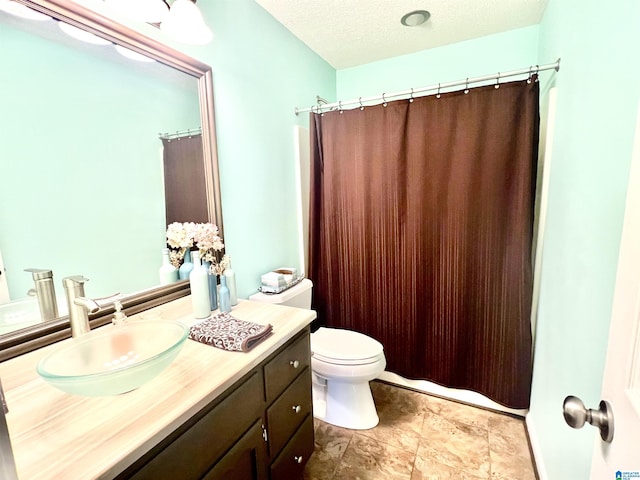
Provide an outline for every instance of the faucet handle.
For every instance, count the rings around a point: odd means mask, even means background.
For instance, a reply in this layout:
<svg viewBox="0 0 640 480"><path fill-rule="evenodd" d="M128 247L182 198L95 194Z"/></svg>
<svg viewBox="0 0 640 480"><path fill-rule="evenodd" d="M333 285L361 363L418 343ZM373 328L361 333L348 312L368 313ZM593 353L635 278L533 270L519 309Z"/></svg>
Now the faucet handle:
<svg viewBox="0 0 640 480"><path fill-rule="evenodd" d="M81 275L72 275L74 276L65 277L62 281L65 287L72 287L72 288L76 285L82 285L88 281L89 281L89 279Z"/></svg>
<svg viewBox="0 0 640 480"><path fill-rule="evenodd" d="M32 273L33 280L39 280L53 277L53 273L51 269L28 268L23 271L27 272Z"/></svg>
<svg viewBox="0 0 640 480"><path fill-rule="evenodd" d="M102 308L109 305L114 304L124 297L120 292L118 292L111 295L105 297L95 298L94 301Z"/></svg>
<svg viewBox="0 0 640 480"><path fill-rule="evenodd" d="M109 296L93 299L88 298L84 297L76 297L73 301L74 304L85 308L88 314L95 314L103 308L108 305L114 304L115 302L119 303L118 300L123 297L119 292Z"/></svg>

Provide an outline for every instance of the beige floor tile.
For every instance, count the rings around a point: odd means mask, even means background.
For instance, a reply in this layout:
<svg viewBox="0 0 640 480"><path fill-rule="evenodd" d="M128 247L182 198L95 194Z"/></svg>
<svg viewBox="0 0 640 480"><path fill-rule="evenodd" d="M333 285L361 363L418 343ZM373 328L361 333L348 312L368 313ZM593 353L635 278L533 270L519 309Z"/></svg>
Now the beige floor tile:
<svg viewBox="0 0 640 480"><path fill-rule="evenodd" d="M373 429L363 431L344 429L315 420L316 448L305 470L305 480L488 480L536 480L527 440L525 425L522 419L473 407L380 382L374 381L371 386L380 419L380 424Z"/></svg>
<svg viewBox="0 0 640 480"><path fill-rule="evenodd" d="M390 409L379 411L380 421L379 425L372 429L359 431L358 433L365 436L411 453L415 455L420 441L423 421L423 415L400 412L393 412Z"/></svg>
<svg viewBox="0 0 640 480"><path fill-rule="evenodd" d="M414 462L415 455L362 435L356 433L352 438L335 473L333 480L410 480Z"/></svg>
<svg viewBox="0 0 640 480"><path fill-rule="evenodd" d="M484 429L488 429L488 421L489 413L487 410L440 398L432 396L426 395L427 401L427 407L430 412L447 418L454 422L479 427Z"/></svg>
<svg viewBox="0 0 640 480"><path fill-rule="evenodd" d="M489 430L504 436L510 437L519 441L524 440L526 443L526 432L524 419L494 412L488 412L488 424Z"/></svg>
<svg viewBox="0 0 640 480"><path fill-rule="evenodd" d="M341 460L354 433L353 431L315 420L315 449L305 469L304 476L305 480L331 480Z"/></svg>
<svg viewBox="0 0 640 480"><path fill-rule="evenodd" d="M373 429L359 431L358 433L373 439L415 454L421 437L422 425L424 416L422 412L424 395L406 390L392 387L382 384L378 384L372 388L380 423Z"/></svg>
<svg viewBox="0 0 640 480"><path fill-rule="evenodd" d="M487 477L478 477L461 469L460 467L452 467L446 464L440 463L435 460L428 457L424 457L418 456L415 461L414 468L412 473L411 480L485 480Z"/></svg>
<svg viewBox="0 0 640 480"><path fill-rule="evenodd" d="M370 384L375 403L378 410L390 406L399 411L414 413L422 413L428 410L427 406L428 396L422 393L384 383L377 381L370 382Z"/></svg>
<svg viewBox="0 0 640 480"><path fill-rule="evenodd" d="M530 452L526 438L519 440L514 439L512 436L502 435L493 431L489 431L489 443L491 470L491 478L494 480L504 480L516 478L520 480L535 480L536 478Z"/></svg>
<svg viewBox="0 0 640 480"><path fill-rule="evenodd" d="M489 478L490 469L489 442L487 430L476 426L458 422L442 416L431 413L426 413L423 425L422 440L418 449L416 463L421 466L425 465L444 464L454 469L479 478ZM421 471L427 471L424 467Z"/></svg>

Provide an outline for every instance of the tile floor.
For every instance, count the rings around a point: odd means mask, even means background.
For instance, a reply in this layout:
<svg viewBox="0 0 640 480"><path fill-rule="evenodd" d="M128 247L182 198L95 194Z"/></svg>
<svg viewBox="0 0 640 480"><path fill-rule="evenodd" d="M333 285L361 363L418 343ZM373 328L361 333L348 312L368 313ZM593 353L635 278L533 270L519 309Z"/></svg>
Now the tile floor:
<svg viewBox="0 0 640 480"><path fill-rule="evenodd" d="M505 480L536 480L523 420L509 416L469 406L380 382L374 381L371 385L380 420L379 425L371 430L348 430L315 420L316 450L306 465L304 480L476 480L480 479Z"/></svg>

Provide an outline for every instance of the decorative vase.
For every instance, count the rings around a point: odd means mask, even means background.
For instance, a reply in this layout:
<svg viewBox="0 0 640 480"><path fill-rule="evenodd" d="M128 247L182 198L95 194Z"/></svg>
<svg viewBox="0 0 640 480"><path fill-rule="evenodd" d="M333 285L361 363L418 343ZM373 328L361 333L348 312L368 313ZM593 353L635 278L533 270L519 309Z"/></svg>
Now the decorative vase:
<svg viewBox="0 0 640 480"><path fill-rule="evenodd" d="M218 298L217 294L218 288L218 279L216 274L212 273L210 269L212 263L208 262L203 262L203 265L206 269L208 273L209 291L209 297L210 301L211 309L214 310L218 308Z"/></svg>
<svg viewBox="0 0 640 480"><path fill-rule="evenodd" d="M160 285L167 285L172 283L178 281L179 277L178 275L178 271L171 263L168 248L163 248L162 253L163 263L159 270L159 275Z"/></svg>
<svg viewBox="0 0 640 480"><path fill-rule="evenodd" d="M230 297L229 290L226 283L226 278L223 274L220 277L221 284L220 285L219 299L220 307L220 312L230 312L231 310Z"/></svg>
<svg viewBox="0 0 640 480"><path fill-rule="evenodd" d="M191 253L189 249L186 249L184 257L183 262L179 269L179 279L184 280L189 279L189 273L193 270L194 266L191 259Z"/></svg>
<svg viewBox="0 0 640 480"><path fill-rule="evenodd" d="M208 273L202 265L200 259L200 253L196 251L193 254L193 268L190 273L189 276L193 314L196 319L201 319L209 317L211 314L211 308L209 300L209 292Z"/></svg>
<svg viewBox="0 0 640 480"><path fill-rule="evenodd" d="M232 307L238 304L236 285L235 274L231 267L231 260L229 257L229 266L225 269L224 274L226 278L226 283L229 290L230 296L230 303Z"/></svg>

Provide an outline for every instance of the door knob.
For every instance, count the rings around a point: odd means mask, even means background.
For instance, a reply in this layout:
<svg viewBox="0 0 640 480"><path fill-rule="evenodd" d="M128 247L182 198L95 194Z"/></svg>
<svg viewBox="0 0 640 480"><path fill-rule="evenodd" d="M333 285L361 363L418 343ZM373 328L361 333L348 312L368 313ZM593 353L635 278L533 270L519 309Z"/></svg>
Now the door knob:
<svg viewBox="0 0 640 480"><path fill-rule="evenodd" d="M587 409L580 398L573 396L567 396L563 403L563 415L567 424L573 428L579 429L583 427L586 422L596 427L600 430L600 435L603 441L610 443L613 439L614 429L613 412L610 404L606 401L600 401L598 410L591 409Z"/></svg>

